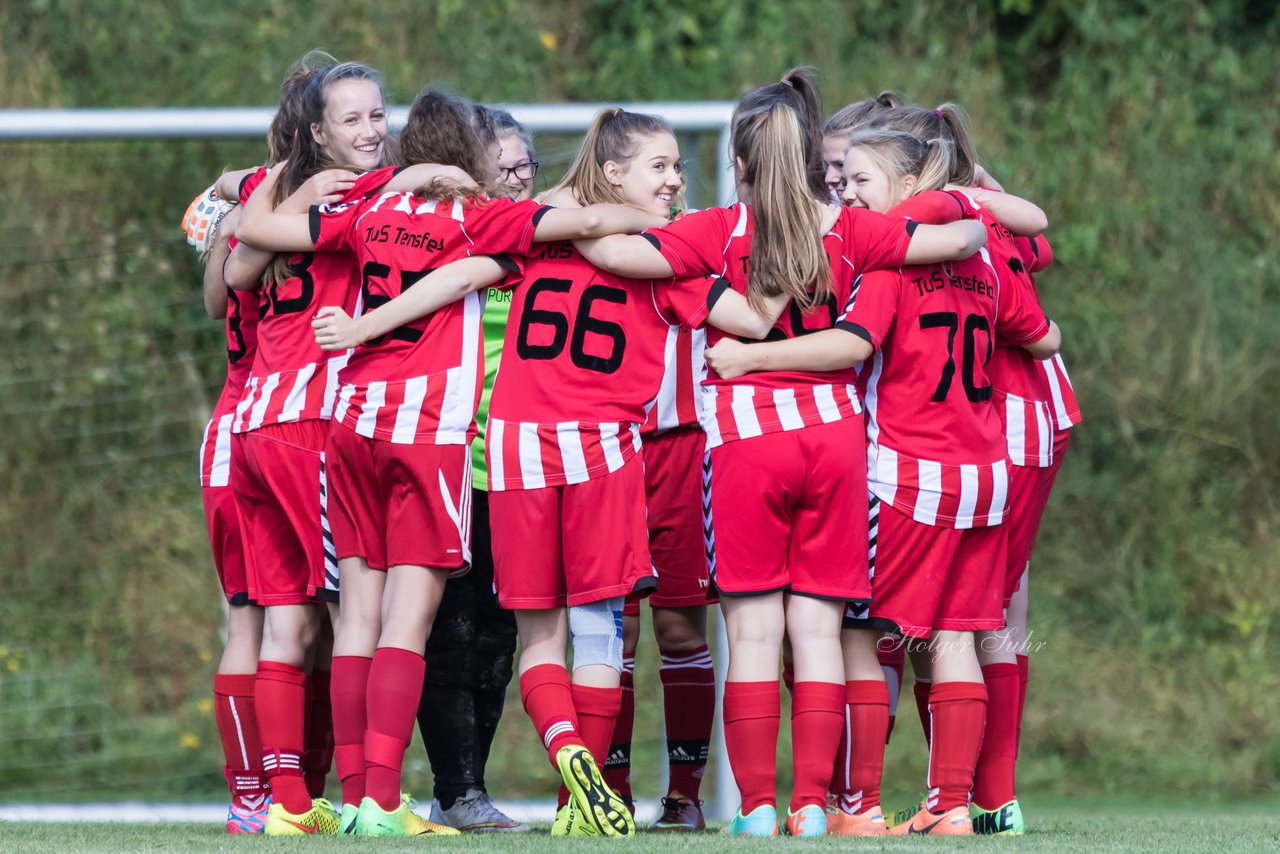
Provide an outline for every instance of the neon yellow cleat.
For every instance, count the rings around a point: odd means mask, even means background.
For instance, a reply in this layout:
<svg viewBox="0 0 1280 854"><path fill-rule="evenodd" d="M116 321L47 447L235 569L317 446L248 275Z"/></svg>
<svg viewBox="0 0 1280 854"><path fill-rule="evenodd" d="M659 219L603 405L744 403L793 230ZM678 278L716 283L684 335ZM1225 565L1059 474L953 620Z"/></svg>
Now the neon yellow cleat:
<svg viewBox="0 0 1280 854"><path fill-rule="evenodd" d="M594 827L600 835L614 837L629 836L635 833L634 821L623 800L605 784L595 761L590 752L582 745L570 745L560 749L556 756L556 762L580 820Z"/></svg>
<svg viewBox="0 0 1280 854"><path fill-rule="evenodd" d="M293 814L286 811L281 804L273 802L268 810L264 830L265 835L279 835L283 836L317 834L337 834L339 829L339 816L331 803L321 797L313 800L311 809L301 814Z"/></svg>
<svg viewBox="0 0 1280 854"><path fill-rule="evenodd" d="M361 802L354 826L355 835L405 837L428 836L461 836L461 832L453 828L431 822L416 814L411 808L417 804L405 793L399 807L391 812L384 811L373 798L365 797Z"/></svg>

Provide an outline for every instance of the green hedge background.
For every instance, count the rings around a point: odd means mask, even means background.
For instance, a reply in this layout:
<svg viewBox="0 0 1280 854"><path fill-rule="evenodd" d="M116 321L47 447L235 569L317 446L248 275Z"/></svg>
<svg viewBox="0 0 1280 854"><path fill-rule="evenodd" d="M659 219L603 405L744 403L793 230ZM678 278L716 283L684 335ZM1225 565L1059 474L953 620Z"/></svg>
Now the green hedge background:
<svg viewBox="0 0 1280 854"><path fill-rule="evenodd" d="M924 3L755 0L648 3L605 0L441 0L437 3L259 2L33 0L0 5L0 107L124 107L273 105L286 68L313 46L373 63L387 74L389 103L407 104L423 85L438 81L482 102L732 99L798 63L819 67L826 110L890 87L928 104L954 99L971 111L984 163L1012 190L1039 201L1049 214L1057 264L1040 278L1046 306L1064 329L1064 350L1084 411L1043 528L1032 577L1033 672L1021 767L1024 790L1212 796L1275 794L1280 773L1280 597L1274 593L1280 574L1280 355L1280 108L1279 17L1274 2L1172 0ZM185 205L221 168L258 162L261 141L0 142L0 469L0 798L216 797L222 782L208 699L221 619L194 474L199 435L222 378L219 325L202 316L196 263L176 228ZM492 775L504 796L549 794L547 773L516 702L503 726ZM885 778L904 793L918 786L924 766L908 693ZM651 705L640 716L638 785L655 788L659 722ZM706 141L693 152L702 204L710 203L714 159ZM565 162L575 141L544 140L545 163ZM657 685L651 642L639 678ZM415 787L427 791L422 760L414 761Z"/></svg>

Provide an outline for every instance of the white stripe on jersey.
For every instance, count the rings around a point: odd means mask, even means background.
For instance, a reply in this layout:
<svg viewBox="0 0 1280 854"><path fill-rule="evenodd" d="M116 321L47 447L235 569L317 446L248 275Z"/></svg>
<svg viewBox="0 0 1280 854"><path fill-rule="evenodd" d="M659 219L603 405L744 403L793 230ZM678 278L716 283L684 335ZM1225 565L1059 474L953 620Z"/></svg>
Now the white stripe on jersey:
<svg viewBox="0 0 1280 854"><path fill-rule="evenodd" d="M587 465L580 435L578 422L561 422L556 425L558 446L563 462L563 469L566 481L571 484L584 482L589 479L586 469Z"/></svg>
<svg viewBox="0 0 1280 854"><path fill-rule="evenodd" d="M367 438L373 438L378 412L385 404L386 382L378 381L369 384L366 388L366 396L355 426L355 432Z"/></svg>
<svg viewBox="0 0 1280 854"><path fill-rule="evenodd" d="M917 465L918 475L918 497L912 516L918 522L931 525L935 524L943 486L942 481L942 467L937 461L919 460Z"/></svg>
<svg viewBox="0 0 1280 854"><path fill-rule="evenodd" d="M829 385L814 386L814 398L820 417L824 423L830 423L842 419L834 394L834 387ZM858 401L856 389L851 386L846 386L851 400Z"/></svg>
<svg viewBox="0 0 1280 854"><path fill-rule="evenodd" d="M316 372L316 363L311 363L296 373L294 384L283 402L279 422L290 422L298 420L306 404L307 388L309 382Z"/></svg>
<svg viewBox="0 0 1280 854"><path fill-rule="evenodd" d="M1039 405L1034 408L1037 424L1037 432L1040 439L1038 457L1039 467L1048 467L1052 465L1053 447L1053 438L1044 408Z"/></svg>
<svg viewBox="0 0 1280 854"><path fill-rule="evenodd" d="M614 472L621 468L626 461L622 454L619 438L620 425L615 422L599 424L601 448L604 454L609 472Z"/></svg>
<svg viewBox="0 0 1280 854"><path fill-rule="evenodd" d="M755 411L754 402L755 388L751 386L737 385L732 387L732 399L731 408L738 431L739 437L743 439L759 436L763 434Z"/></svg>
<svg viewBox="0 0 1280 854"><path fill-rule="evenodd" d="M712 448L722 444L722 437L716 416L718 391L715 386L702 386L703 407L700 416L700 423L708 438L707 447Z"/></svg>
<svg viewBox="0 0 1280 854"><path fill-rule="evenodd" d="M490 482L490 488L499 491L505 488L505 472L502 452L504 436L504 422L500 420L489 418L486 424L485 435L486 449L486 461Z"/></svg>
<svg viewBox="0 0 1280 854"><path fill-rule="evenodd" d="M536 423L526 422L519 425L519 458L521 469L521 475L525 489L536 489L545 487L545 480L543 472L539 440Z"/></svg>
<svg viewBox="0 0 1280 854"><path fill-rule="evenodd" d="M1012 395L1007 395L1005 401L1005 414L1006 432L1010 457L1015 460L1023 460L1026 455L1026 430L1025 407L1022 399Z"/></svg>
<svg viewBox="0 0 1280 854"><path fill-rule="evenodd" d="M398 444L413 444L417 429L422 404L425 399L428 387L428 377L416 377L405 381L403 385L404 398L397 410L391 441Z"/></svg>
<svg viewBox="0 0 1280 854"><path fill-rule="evenodd" d="M483 376L483 368L477 376L476 366L480 357L480 348L482 344L482 316L484 304L480 294L474 292L463 298L463 315L461 360L458 367L447 369L448 378L436 439L437 444L454 444L463 443L475 417L475 396L477 380ZM460 202L455 199L455 218L460 218Z"/></svg>
<svg viewBox="0 0 1280 854"><path fill-rule="evenodd" d="M247 429L252 430L256 429L262 425L273 393L279 382L280 375L276 373L269 376L259 389L255 386L257 393L257 401L253 405L250 411ZM251 397L246 395L246 403Z"/></svg>
<svg viewBox="0 0 1280 854"><path fill-rule="evenodd" d="M1002 460L992 465L993 481L993 491L988 519L988 525L994 525L1001 524L1004 518L1007 500L1008 480L1008 471L1006 461Z"/></svg>
<svg viewBox="0 0 1280 854"><path fill-rule="evenodd" d="M216 422L210 421L206 426L200 449L201 473L202 480L207 479L209 487L224 487L229 484L230 468L230 445L234 413L225 413ZM208 471L204 471L209 439L211 434L213 439L212 456Z"/></svg>
<svg viewBox="0 0 1280 854"><path fill-rule="evenodd" d="M1051 359L1036 362L1044 373L1051 392L1052 408L1058 420L1057 429L1067 429L1072 426L1065 402L1055 366L1060 364L1061 358L1059 353ZM1065 377L1065 367L1063 371Z"/></svg>
<svg viewBox="0 0 1280 854"><path fill-rule="evenodd" d="M868 445L869 454L875 449L876 457L871 467L871 478L875 486L875 493L885 502L892 506L897 489L898 455L893 449L876 445Z"/></svg>
<svg viewBox="0 0 1280 854"><path fill-rule="evenodd" d="M322 403L323 417L330 417L334 410L336 396L340 386L338 377L339 373L346 365L353 351L349 350L344 353L334 356L326 361L326 383ZM358 306L353 316L359 316L361 312Z"/></svg>
<svg viewBox="0 0 1280 854"><path fill-rule="evenodd" d="M796 394L794 388L782 388L773 390L773 403L778 415L778 420L784 431L799 429L805 425L796 402Z"/></svg>
<svg viewBox="0 0 1280 854"><path fill-rule="evenodd" d="M355 390L355 385L347 384L339 390L337 402L333 411L333 418L338 421L342 421L351 405L351 400Z"/></svg>
<svg viewBox="0 0 1280 854"><path fill-rule="evenodd" d="M970 464L960 464L960 471L961 485L956 514L955 528L960 529L972 528L977 505L979 486L979 471L978 466Z"/></svg>

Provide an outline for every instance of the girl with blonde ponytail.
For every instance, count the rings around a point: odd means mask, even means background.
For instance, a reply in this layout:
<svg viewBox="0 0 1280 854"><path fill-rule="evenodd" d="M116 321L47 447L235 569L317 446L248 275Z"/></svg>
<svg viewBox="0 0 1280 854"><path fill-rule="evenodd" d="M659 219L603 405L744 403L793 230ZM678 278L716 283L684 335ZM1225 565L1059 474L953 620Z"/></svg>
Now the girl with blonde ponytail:
<svg viewBox="0 0 1280 854"><path fill-rule="evenodd" d="M784 633L794 648L797 678L792 725L795 786L785 827L795 836L826 833L825 802L846 697L839 636L844 601L868 603L865 442L852 369L759 373L742 382L710 371L704 385L704 423L710 450L709 498L717 549L713 578L729 634L730 661L723 708L727 747L743 804L725 831L733 835L769 836L778 833L774 769L780 702L776 665ZM775 295L789 297L790 306L769 337L788 340L838 324L858 273L914 261L934 261L970 256L981 244L984 231L973 222L929 227L860 210L827 206L820 145L820 111L809 73L797 68L780 81L749 93L735 108L732 139L741 205L695 213L640 237L608 238L583 247L587 258L607 270L635 276L719 274L752 302Z"/></svg>
<svg viewBox="0 0 1280 854"><path fill-rule="evenodd" d="M981 255L951 263L866 274L842 325L802 340L748 347L725 341L708 353L709 364L720 374L751 379L751 371L832 370L866 361L860 382L868 408L869 479L877 534L870 608L846 616L843 647L850 698L850 740L840 765L848 771L833 784L839 807L828 816L831 831L852 836L886 833L879 797L882 748L888 728L889 697L882 684L873 630L885 629L908 638L937 638L929 649L933 680L928 699L932 733L929 774L930 802L890 833L970 834L968 801L983 730L987 696L975 651L974 631L998 629L1003 621L999 594L1005 565L1002 523L1007 510L1008 474L1003 430L986 367L997 338L1042 360L1054 355L1061 335L1036 304L1022 300L1001 257L984 250ZM951 171L951 143L940 139L923 141L903 132L872 130L854 134L845 159L847 204L905 215L941 204L967 210L973 205L966 197L925 192L942 187Z"/></svg>

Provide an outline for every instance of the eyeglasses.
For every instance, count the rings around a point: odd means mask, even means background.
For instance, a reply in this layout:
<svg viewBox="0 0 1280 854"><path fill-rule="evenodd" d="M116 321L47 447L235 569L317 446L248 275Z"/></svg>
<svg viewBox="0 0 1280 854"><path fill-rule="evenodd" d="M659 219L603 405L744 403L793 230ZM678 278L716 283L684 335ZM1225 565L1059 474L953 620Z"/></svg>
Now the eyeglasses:
<svg viewBox="0 0 1280 854"><path fill-rule="evenodd" d="M532 180L535 176L540 163L531 160L518 164L513 167L499 167L499 181L506 181L513 178L523 181L527 181Z"/></svg>

